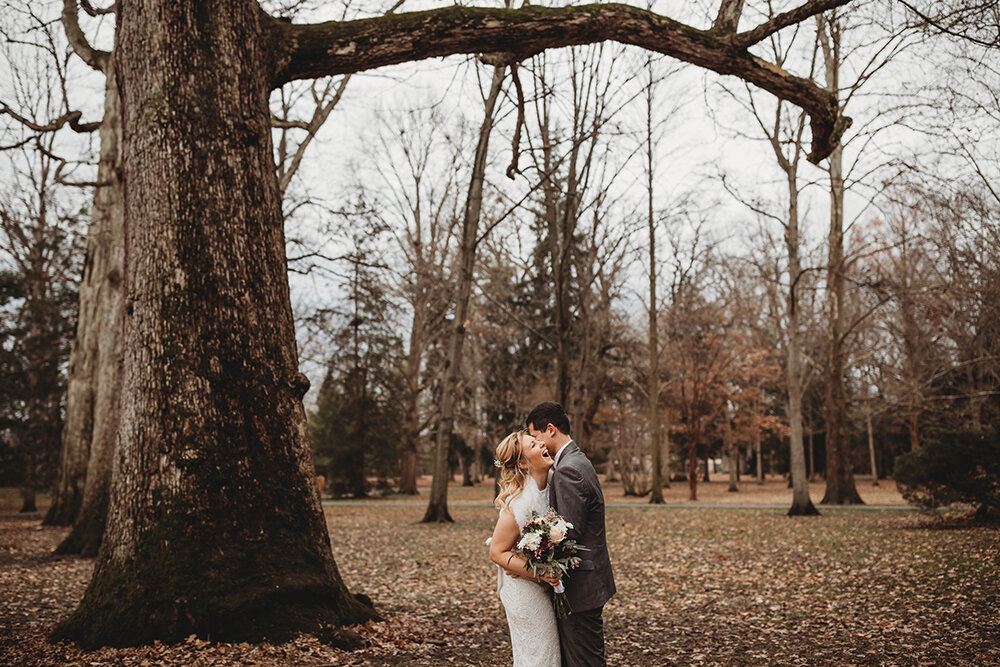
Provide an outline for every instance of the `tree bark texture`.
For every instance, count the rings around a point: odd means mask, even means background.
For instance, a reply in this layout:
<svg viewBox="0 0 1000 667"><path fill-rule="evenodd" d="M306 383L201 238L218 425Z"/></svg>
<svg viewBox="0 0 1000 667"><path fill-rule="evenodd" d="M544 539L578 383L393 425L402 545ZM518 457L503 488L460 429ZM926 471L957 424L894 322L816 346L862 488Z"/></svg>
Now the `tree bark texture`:
<svg viewBox="0 0 1000 667"><path fill-rule="evenodd" d="M446 366L443 373L441 410L434 457L434 467L431 492L423 522L453 522L447 507L448 454L454 423L454 411L461 357L472 286L487 157L490 135L493 127L495 110L504 77L505 66L497 66L494 70L490 91L484 103L484 118L479 135L462 226L462 239L458 263L459 277L455 299L455 312L448 343Z"/></svg>
<svg viewBox="0 0 1000 667"><path fill-rule="evenodd" d="M124 191L120 177L121 159L121 107L116 76L110 58L105 69L106 86L104 115L100 131L101 152L90 227L88 234L87 265L80 291L80 316L75 344L82 346L89 362L85 373L70 378L70 387L75 382L79 387L76 393L87 396L88 405L79 407L90 411L89 453L82 502L71 531L55 551L59 554L79 554L86 557L96 557L105 527L120 411L124 262Z"/></svg>
<svg viewBox="0 0 1000 667"><path fill-rule="evenodd" d="M314 476L301 399L309 383L298 371L277 184L273 161L259 8L254 1L166 2L159 0L119 1L115 56L123 107L123 174L125 186L125 310L121 419L107 527L93 578L77 610L53 634L88 646L141 644L156 639L176 641L193 634L219 640L274 638L375 617L374 610L347 592L335 565Z"/></svg>

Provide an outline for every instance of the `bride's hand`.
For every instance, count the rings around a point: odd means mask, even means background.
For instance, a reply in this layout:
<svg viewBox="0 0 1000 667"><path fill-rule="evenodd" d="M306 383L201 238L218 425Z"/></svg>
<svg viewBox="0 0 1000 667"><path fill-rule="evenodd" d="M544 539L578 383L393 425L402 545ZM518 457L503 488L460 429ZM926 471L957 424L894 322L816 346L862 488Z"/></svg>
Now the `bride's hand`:
<svg viewBox="0 0 1000 667"><path fill-rule="evenodd" d="M545 575L538 575L538 580L549 584L554 587L559 583L561 577L553 574L549 574Z"/></svg>

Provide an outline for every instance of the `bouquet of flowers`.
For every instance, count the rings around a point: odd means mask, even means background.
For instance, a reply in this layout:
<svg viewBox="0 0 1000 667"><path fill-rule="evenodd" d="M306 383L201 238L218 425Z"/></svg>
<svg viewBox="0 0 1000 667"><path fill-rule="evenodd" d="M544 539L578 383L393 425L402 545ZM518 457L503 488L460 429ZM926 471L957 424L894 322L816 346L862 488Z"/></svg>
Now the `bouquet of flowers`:
<svg viewBox="0 0 1000 667"><path fill-rule="evenodd" d="M531 516L521 527L522 536L513 550L526 559L526 565L536 577L539 574L564 574L580 565L581 560L575 553L588 549L567 538L567 531L574 526L550 508L543 516L534 510ZM554 588L554 601L556 613L559 618L565 618L573 612L561 580Z"/></svg>

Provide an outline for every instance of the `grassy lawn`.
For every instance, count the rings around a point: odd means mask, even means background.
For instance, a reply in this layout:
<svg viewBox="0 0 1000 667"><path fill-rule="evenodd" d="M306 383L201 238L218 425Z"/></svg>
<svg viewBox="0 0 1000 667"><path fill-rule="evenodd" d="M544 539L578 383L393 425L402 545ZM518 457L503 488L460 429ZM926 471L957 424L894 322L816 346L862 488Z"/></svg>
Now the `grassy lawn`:
<svg viewBox="0 0 1000 667"><path fill-rule="evenodd" d="M829 510L821 517L788 519L781 510L711 508L655 508L615 504L608 509L609 540L619 591L605 609L609 665L717 664L819 664L980 665L1000 662L1000 531L981 528L929 528L929 518L913 512ZM192 638L180 645L101 650L87 655L70 646L50 646L43 641L45 633L74 607L85 587L93 562L47 556L67 530L41 527L39 517L0 517L0 664L134 665L151 664L202 665L384 665L509 665L509 643L503 610L494 593L496 571L487 560L485 544L495 517L490 507L455 504L455 525L418 525L426 495L409 504L328 505L327 515L338 564L351 589L369 594L387 620L359 629L368 647L353 653L335 650L308 636L283 645L211 644ZM482 491L467 488L450 496L457 501L479 502ZM705 498L749 497L754 491L732 495L706 487ZM781 498L780 482L756 491Z"/></svg>

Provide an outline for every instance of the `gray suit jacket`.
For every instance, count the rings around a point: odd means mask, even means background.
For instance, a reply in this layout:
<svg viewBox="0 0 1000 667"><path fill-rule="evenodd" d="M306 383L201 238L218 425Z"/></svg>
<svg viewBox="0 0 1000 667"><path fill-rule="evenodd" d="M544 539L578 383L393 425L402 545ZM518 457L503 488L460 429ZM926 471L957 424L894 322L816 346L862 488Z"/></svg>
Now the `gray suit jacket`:
<svg viewBox="0 0 1000 667"><path fill-rule="evenodd" d="M569 572L564 579L566 594L574 611L584 611L601 607L616 591L606 540L605 527L605 502L595 469L584 453L571 440L560 454L558 463L552 475L550 499L555 510L573 524L574 528L568 531L568 536L589 549L578 553L582 560L578 568Z"/></svg>

